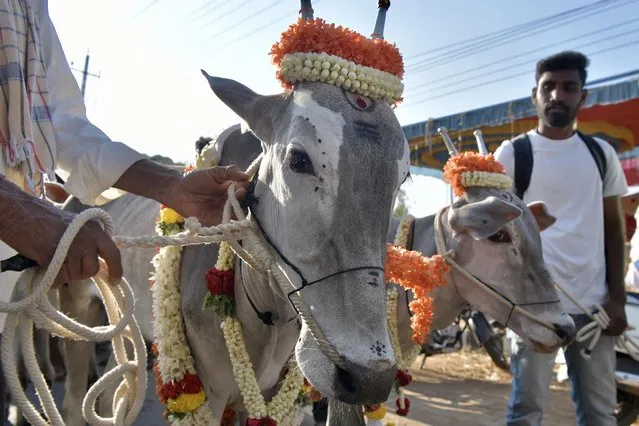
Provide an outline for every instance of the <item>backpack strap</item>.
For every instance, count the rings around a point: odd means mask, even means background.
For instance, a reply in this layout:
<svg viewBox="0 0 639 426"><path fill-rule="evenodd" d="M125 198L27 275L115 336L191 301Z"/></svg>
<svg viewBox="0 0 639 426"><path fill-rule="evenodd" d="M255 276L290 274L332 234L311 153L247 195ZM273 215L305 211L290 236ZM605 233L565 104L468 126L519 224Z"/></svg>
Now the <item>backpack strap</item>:
<svg viewBox="0 0 639 426"><path fill-rule="evenodd" d="M514 150L514 179L515 193L521 200L529 186L532 172L533 160L532 148L529 137L526 133L523 133L511 140Z"/></svg>
<svg viewBox="0 0 639 426"><path fill-rule="evenodd" d="M603 182L606 174L607 162L602 148L598 142L592 136L584 134L577 130L576 132L578 135L586 145L590 152L596 164Z"/></svg>

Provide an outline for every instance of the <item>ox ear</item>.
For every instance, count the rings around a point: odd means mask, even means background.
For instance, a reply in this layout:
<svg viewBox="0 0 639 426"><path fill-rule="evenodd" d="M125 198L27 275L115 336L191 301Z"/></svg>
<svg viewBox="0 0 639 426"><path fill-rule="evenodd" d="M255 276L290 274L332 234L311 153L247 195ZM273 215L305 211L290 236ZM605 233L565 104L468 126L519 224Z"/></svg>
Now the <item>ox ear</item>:
<svg viewBox="0 0 639 426"><path fill-rule="evenodd" d="M44 182L46 197L55 203L59 204L63 204L67 200L70 195L63 187L63 186L57 183L51 182Z"/></svg>
<svg viewBox="0 0 639 426"><path fill-rule="evenodd" d="M452 208L448 218L450 226L456 234L464 232L468 232L474 239L479 240L487 238L501 230L506 224L520 216L522 212L518 207L499 198L491 196L481 201L467 204L457 208Z"/></svg>
<svg viewBox="0 0 639 426"><path fill-rule="evenodd" d="M527 205L534 217L537 223L540 232L544 231L544 230L553 225L556 221L556 217L555 217L548 213L547 207L543 201L536 201L530 203Z"/></svg>
<svg viewBox="0 0 639 426"><path fill-rule="evenodd" d="M252 132L263 142L270 144L274 138L274 124L288 103L282 95L263 96L256 93L247 87L234 80L211 76L202 70L202 74L206 77L211 88L217 97L244 120Z"/></svg>

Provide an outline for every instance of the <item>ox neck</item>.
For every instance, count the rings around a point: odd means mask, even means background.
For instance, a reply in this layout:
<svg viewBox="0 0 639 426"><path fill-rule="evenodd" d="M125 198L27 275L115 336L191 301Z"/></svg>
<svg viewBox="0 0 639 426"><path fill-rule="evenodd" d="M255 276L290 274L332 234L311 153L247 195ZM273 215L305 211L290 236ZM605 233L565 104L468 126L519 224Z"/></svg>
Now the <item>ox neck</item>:
<svg viewBox="0 0 639 426"><path fill-rule="evenodd" d="M238 319L244 326L254 327L254 324L258 324L260 329L264 326L272 327L292 323L297 317L284 297L278 296L271 287L267 276L256 271L245 264L240 258L236 262L235 284L236 306Z"/></svg>

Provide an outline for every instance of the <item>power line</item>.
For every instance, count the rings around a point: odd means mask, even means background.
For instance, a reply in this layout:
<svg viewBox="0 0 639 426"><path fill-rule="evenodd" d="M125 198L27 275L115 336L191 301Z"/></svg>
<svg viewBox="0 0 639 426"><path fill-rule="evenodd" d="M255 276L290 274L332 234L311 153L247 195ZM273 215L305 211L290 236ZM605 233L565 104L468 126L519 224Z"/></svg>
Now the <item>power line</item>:
<svg viewBox="0 0 639 426"><path fill-rule="evenodd" d="M150 9L161 0L153 0L149 3L132 17L130 20L134 20L146 12Z"/></svg>
<svg viewBox="0 0 639 426"><path fill-rule="evenodd" d="M456 73L447 75L441 78L435 80L431 80L410 88L406 91L411 91L436 83L456 77L467 74L474 71L484 69L491 66L504 63L503 62L529 55L533 53L541 51L548 48L554 47L586 37L611 30L611 29L615 29L633 22L639 21L639 17L629 20L587 33L581 34L577 36L566 39L560 42L554 42L526 52L522 54L518 54L472 68ZM582 47L576 47L572 49L577 49Z"/></svg>
<svg viewBox="0 0 639 426"><path fill-rule="evenodd" d="M475 55L484 51L493 49L500 46L519 40L531 37L533 35L547 31L593 15L602 13L618 7L637 2L637 0L629 0L623 3L612 5L608 9L591 11L589 14L577 16L574 16L569 20L565 22L560 22L555 25L548 28L541 28L536 31L521 33L516 36L503 39L501 42L493 44L488 43L481 46L469 46L454 52L448 52L433 58L427 60L408 68L407 72L421 72L442 65L449 63L462 58Z"/></svg>
<svg viewBox="0 0 639 426"><path fill-rule="evenodd" d="M245 5L249 3L254 0L245 0L244 2L238 5L234 5L231 10L228 11L224 13L210 21L199 27L196 31L198 31L216 22L221 20L223 18L234 12L242 9Z"/></svg>
<svg viewBox="0 0 639 426"><path fill-rule="evenodd" d="M530 60L526 60L521 62L483 73L475 76L438 86L437 86L426 91L417 92L416 95L446 88L470 81L476 80L478 78L495 74L495 73L523 66L525 65L530 67ZM571 50L575 50L601 43L613 39L617 39L620 37L639 32L639 28L635 28L635 29L605 37L601 39L573 47Z"/></svg>
<svg viewBox="0 0 639 426"><path fill-rule="evenodd" d="M248 16L244 17L237 22L232 24L212 35L207 36L205 40L213 39L235 27L239 24L243 23L263 13L271 8L278 3L280 3L284 0L276 0L271 3L263 8L259 10L254 12Z"/></svg>
<svg viewBox="0 0 639 426"><path fill-rule="evenodd" d="M406 107L410 107L427 102L444 97L469 90L504 81L513 79L525 75L530 75L530 70L522 72L476 84L471 86L468 86L431 97L423 98L417 101L405 105ZM639 44L639 39L634 41L593 52L586 55L590 57L620 49L626 47Z"/></svg>
<svg viewBox="0 0 639 426"><path fill-rule="evenodd" d="M513 31L524 29L530 25L534 26L539 23L550 20L560 16L577 12L580 10L586 9L607 2L607 0L601 0L599 1L555 14L529 21L509 27L489 33L479 37L472 37L468 39L452 43L419 53L406 58L407 61L436 52L443 50L447 50L453 47L463 44L476 42L484 38L488 38L492 36L498 36L508 34Z"/></svg>
<svg viewBox="0 0 639 426"><path fill-rule="evenodd" d="M443 85L434 87L436 88L428 89L431 91L443 89L460 84L466 82L476 80L477 78L487 76L499 72L530 64L530 60L527 60L491 71L468 78ZM639 28L636 29L617 34L600 39L596 41L584 44L571 48L571 50L575 50L590 46L623 36L639 32Z"/></svg>
<svg viewBox="0 0 639 426"><path fill-rule="evenodd" d="M290 19L291 15L297 14L299 12L299 8L295 8L297 10L289 12L253 30L233 39L204 53L208 54L213 53L229 46L232 44L242 40L278 22L288 18ZM316 0L314 3L315 5L321 2L323 0Z"/></svg>
<svg viewBox="0 0 639 426"><path fill-rule="evenodd" d="M209 12L208 13L198 16L200 17L205 16L209 13L210 13L210 9L212 9L217 6L221 4L224 0L211 0L207 2L206 2L201 6L195 10L193 11L182 20L183 21L194 16L195 15L199 12L209 10Z"/></svg>

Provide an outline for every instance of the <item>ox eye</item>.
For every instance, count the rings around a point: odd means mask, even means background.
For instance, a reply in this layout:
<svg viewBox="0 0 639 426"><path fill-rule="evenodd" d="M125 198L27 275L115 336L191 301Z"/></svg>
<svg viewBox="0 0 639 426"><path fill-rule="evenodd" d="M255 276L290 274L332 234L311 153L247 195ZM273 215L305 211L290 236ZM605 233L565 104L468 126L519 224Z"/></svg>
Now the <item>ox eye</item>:
<svg viewBox="0 0 639 426"><path fill-rule="evenodd" d="M489 240L496 243L506 243L511 242L511 238L507 232L502 230L488 237Z"/></svg>
<svg viewBox="0 0 639 426"><path fill-rule="evenodd" d="M292 149L289 153L287 157L287 162L289 166L294 172L298 173L302 173L313 174L314 172L312 163L309 157L306 152L296 149Z"/></svg>

